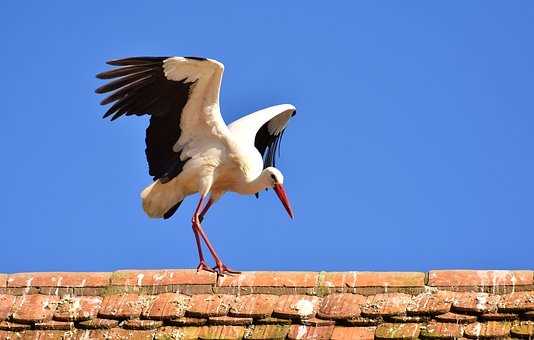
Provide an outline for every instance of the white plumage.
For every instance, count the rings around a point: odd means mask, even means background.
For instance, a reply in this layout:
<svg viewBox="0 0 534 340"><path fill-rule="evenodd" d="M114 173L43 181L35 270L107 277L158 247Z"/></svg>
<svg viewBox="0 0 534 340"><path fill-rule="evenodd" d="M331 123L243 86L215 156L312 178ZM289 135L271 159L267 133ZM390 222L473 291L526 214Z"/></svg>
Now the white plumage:
<svg viewBox="0 0 534 340"><path fill-rule="evenodd" d="M147 148L146 153L150 172L155 181L141 192L144 211L151 217L170 218L187 196L199 192L200 199L192 219L200 260L199 269L214 270L207 266L202 253L200 238L204 240L216 262L214 269L220 273L234 272L224 265L207 238L200 224L209 207L228 191L244 194L255 194L267 188L273 188L292 218L293 213L283 187L284 176L275 166L277 148L289 121L296 111L295 107L289 104L273 106L242 117L227 126L220 113L219 95L224 66L215 60L193 57L137 57L110 61L108 64L120 67L96 75L102 79L116 79L97 89L97 93L114 92L101 103L114 103L104 116L116 119L123 115L134 115L150 114L151 118L146 137ZM209 199L203 208L205 199L209 194Z"/></svg>

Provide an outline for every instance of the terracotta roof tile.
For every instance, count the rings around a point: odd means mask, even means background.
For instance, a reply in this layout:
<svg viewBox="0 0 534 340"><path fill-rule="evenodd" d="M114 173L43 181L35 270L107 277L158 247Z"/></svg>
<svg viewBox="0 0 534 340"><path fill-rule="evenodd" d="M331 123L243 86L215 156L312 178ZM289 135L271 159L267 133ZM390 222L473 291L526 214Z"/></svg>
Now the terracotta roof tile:
<svg viewBox="0 0 534 340"><path fill-rule="evenodd" d="M354 318L360 316L361 311L359 306L366 301L366 297L357 294L345 293L341 293L339 294L333 294L326 296L323 300L318 313L318 316L325 319L337 320Z"/></svg>
<svg viewBox="0 0 534 340"><path fill-rule="evenodd" d="M531 337L534 317L534 286L528 278L533 272L449 271L449 281L440 273L433 276L435 286L424 285L424 273L373 273L365 272L331 273L302 272L296 273L258 272L220 277L218 282L212 273L197 273L193 270L139 270L112 273L26 273L9 275L11 286L0 288L0 336L25 339L199 339L283 339L288 338L319 339L406 339L418 337L427 338L460 338Z"/></svg>
<svg viewBox="0 0 534 340"><path fill-rule="evenodd" d="M528 285L533 285L533 271L482 270L435 270L429 272L429 286L446 287L484 286L489 287L507 286Z"/></svg>
<svg viewBox="0 0 534 340"><path fill-rule="evenodd" d="M486 323L475 323L465 326L464 332L467 337L476 339L491 338L491 339L508 337L510 333L511 327L511 323L507 322L490 321Z"/></svg>
<svg viewBox="0 0 534 340"><path fill-rule="evenodd" d="M397 315L405 313L408 305L411 301L411 296L406 294L400 293L391 293L389 294L379 294L372 296L368 296L365 302L361 306L361 312L363 316L372 317L382 316Z"/></svg>
<svg viewBox="0 0 534 340"><path fill-rule="evenodd" d="M285 339L289 331L290 325L256 325L252 330L250 334L246 339L257 340L280 340Z"/></svg>
<svg viewBox="0 0 534 340"><path fill-rule="evenodd" d="M313 317L316 313L320 302L320 298L316 296L300 295L284 295L279 298L274 308L273 315L284 318L299 319L304 319Z"/></svg>
<svg viewBox="0 0 534 340"><path fill-rule="evenodd" d="M13 307L11 318L14 322L26 323L43 322L51 319L59 301L59 296L53 296L37 294L32 294L18 297Z"/></svg>
<svg viewBox="0 0 534 340"><path fill-rule="evenodd" d="M420 325L415 323L406 324L390 323L385 323L378 326L375 333L375 339L416 339L419 337L420 329Z"/></svg>
<svg viewBox="0 0 534 340"><path fill-rule="evenodd" d="M15 296L3 294L0 294L0 320L6 320L10 315L12 311L12 308L15 302L16 298Z"/></svg>
<svg viewBox="0 0 534 340"><path fill-rule="evenodd" d="M463 337L463 328L461 324L448 323L432 322L427 325L427 327L421 330L421 335L423 338L440 339L455 339Z"/></svg>
<svg viewBox="0 0 534 340"><path fill-rule="evenodd" d="M0 273L0 288L3 288L7 287L7 280L8 276L6 274Z"/></svg>
<svg viewBox="0 0 534 340"><path fill-rule="evenodd" d="M60 321L81 321L90 319L96 317L102 301L102 297L90 296L83 296L79 297L73 296L64 296L59 302L54 314L54 319Z"/></svg>
<svg viewBox="0 0 534 340"><path fill-rule="evenodd" d="M138 318L143 310L149 306L153 299L151 296L146 296L130 293L124 294L116 294L105 296L103 300L102 305L99 311L99 316L106 318L123 319Z"/></svg>
<svg viewBox="0 0 534 340"><path fill-rule="evenodd" d="M236 298L230 309L230 315L243 317L264 318L270 316L273 312L274 307L279 297L275 295L261 294L250 294L248 295L240 296Z"/></svg>
<svg viewBox="0 0 534 340"><path fill-rule="evenodd" d="M183 317L189 305L190 300L190 296L183 295L176 293L164 293L157 295L150 305L142 313L143 317L148 319L157 320L166 320Z"/></svg>
<svg viewBox="0 0 534 340"><path fill-rule="evenodd" d="M190 305L188 309L186 314L190 316L199 317L222 316L226 315L229 310L231 305L234 303L235 297L231 295L221 294L222 295L206 294L200 294L192 297L190 301Z"/></svg>
<svg viewBox="0 0 534 340"><path fill-rule="evenodd" d="M374 335L375 333L376 327L345 327L339 326L334 328L331 338L333 340L370 340L374 339Z"/></svg>
<svg viewBox="0 0 534 340"><path fill-rule="evenodd" d="M318 326L320 327L301 325L292 325L287 336L288 339L312 339L316 340L323 339L330 339L334 329L334 326Z"/></svg>

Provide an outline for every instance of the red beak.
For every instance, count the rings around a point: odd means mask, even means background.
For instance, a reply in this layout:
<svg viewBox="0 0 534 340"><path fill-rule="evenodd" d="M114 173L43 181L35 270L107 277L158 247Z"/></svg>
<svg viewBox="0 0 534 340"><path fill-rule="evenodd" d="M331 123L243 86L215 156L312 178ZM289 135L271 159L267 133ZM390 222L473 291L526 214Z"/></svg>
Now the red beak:
<svg viewBox="0 0 534 340"><path fill-rule="evenodd" d="M283 185L279 184L275 184L273 188L277 195L280 200L281 201L290 217L290 219L294 217L291 205L284 189Z"/></svg>

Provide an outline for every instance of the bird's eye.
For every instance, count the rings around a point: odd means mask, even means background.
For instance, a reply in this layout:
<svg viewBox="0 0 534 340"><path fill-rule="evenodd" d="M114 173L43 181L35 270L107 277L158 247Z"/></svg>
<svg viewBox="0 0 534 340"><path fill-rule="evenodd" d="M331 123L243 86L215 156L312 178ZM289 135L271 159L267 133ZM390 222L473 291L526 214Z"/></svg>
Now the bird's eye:
<svg viewBox="0 0 534 340"><path fill-rule="evenodd" d="M276 178L274 174L271 174L271 178L274 180L276 180Z"/></svg>

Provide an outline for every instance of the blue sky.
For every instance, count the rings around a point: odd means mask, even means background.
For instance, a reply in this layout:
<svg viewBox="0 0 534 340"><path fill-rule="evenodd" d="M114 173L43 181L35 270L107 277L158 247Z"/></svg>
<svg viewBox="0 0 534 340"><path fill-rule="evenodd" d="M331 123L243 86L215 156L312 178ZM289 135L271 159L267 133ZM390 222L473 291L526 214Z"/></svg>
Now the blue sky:
<svg viewBox="0 0 534 340"><path fill-rule="evenodd" d="M272 191L259 199L228 193L209 213L203 226L225 262L240 270L423 270L443 268L531 269L533 261L534 215L534 133L533 96L534 62L534 4L528 1L378 2L246 1L216 2L138 1L90 1L3 1L0 5L2 121L0 139L2 147L0 213L2 254L0 272L112 270L130 268L190 268L198 264L190 220L197 197L187 199L173 219L166 221L148 219L141 209L139 193L150 182L143 150L147 117L106 121L93 90L101 84L93 75L103 70L107 59L140 55L197 55L216 59L226 64L220 103L226 122L263 107L288 102L299 108L286 133L279 162L297 217L291 222Z"/></svg>

